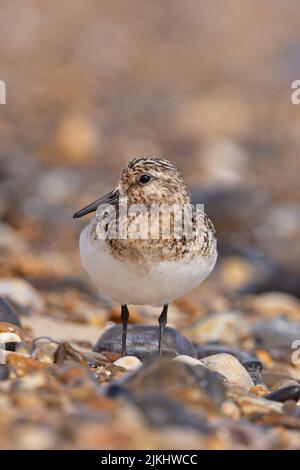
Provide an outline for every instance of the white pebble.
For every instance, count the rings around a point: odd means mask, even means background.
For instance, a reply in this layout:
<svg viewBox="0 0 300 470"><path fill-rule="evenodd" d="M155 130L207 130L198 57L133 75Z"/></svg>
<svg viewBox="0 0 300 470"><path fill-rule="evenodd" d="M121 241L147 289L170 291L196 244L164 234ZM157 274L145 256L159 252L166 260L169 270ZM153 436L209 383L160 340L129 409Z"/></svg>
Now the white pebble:
<svg viewBox="0 0 300 470"><path fill-rule="evenodd" d="M224 376L228 383L238 385L248 390L254 385L253 381L247 370L243 366L235 357L229 354L225 353L221 353L213 355L202 358L202 363L207 367L213 371L217 372Z"/></svg>
<svg viewBox="0 0 300 470"><path fill-rule="evenodd" d="M114 362L114 365L125 368L125 369L130 370L134 370L138 368L142 363L141 362L137 357L133 356L125 356L120 358Z"/></svg>
<svg viewBox="0 0 300 470"><path fill-rule="evenodd" d="M21 342L21 338L16 333L7 331L8 332L0 332L0 344L4 344L14 342Z"/></svg>
<svg viewBox="0 0 300 470"><path fill-rule="evenodd" d="M171 360L177 362L182 362L192 366L203 365L200 360L197 359L187 355L178 355Z"/></svg>

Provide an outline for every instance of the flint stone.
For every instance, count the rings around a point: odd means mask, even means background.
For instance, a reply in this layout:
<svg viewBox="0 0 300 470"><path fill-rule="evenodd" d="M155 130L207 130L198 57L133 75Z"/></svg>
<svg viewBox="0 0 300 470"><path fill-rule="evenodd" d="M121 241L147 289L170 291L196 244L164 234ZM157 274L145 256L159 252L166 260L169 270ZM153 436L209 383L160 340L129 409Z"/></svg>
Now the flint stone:
<svg viewBox="0 0 300 470"><path fill-rule="evenodd" d="M210 431L210 427L205 420L191 413L179 402L161 393L151 393L138 397L134 398L133 402L138 408L151 426L162 428L170 426L191 427L201 432L206 433Z"/></svg>
<svg viewBox="0 0 300 470"><path fill-rule="evenodd" d="M292 400L297 402L300 398L300 385L289 385L285 387L284 387L272 392L265 396L265 398L271 400L280 402L284 402L288 400Z"/></svg>
<svg viewBox="0 0 300 470"><path fill-rule="evenodd" d="M127 350L126 352L128 356L135 356L142 360L158 354L158 348L159 328L155 326L133 325L129 325L127 335ZM192 343L184 336L173 328L166 327L163 342L163 355L166 356L187 355L196 358L196 351ZM102 352L106 351L115 352L121 354L122 334L122 326L115 326L108 329L101 335L93 349L96 352Z"/></svg>
<svg viewBox="0 0 300 470"><path fill-rule="evenodd" d="M168 358L161 358L145 362L140 368L125 375L118 383L121 388L130 390L134 396L143 396L150 393L162 393L174 399L178 396L182 402L184 396L188 402L190 396L202 403L205 409L209 407L215 408L220 406L224 399L225 395L225 388L221 376L218 374L201 365L196 365L192 366L179 361L173 361ZM109 394L110 385L105 392Z"/></svg>

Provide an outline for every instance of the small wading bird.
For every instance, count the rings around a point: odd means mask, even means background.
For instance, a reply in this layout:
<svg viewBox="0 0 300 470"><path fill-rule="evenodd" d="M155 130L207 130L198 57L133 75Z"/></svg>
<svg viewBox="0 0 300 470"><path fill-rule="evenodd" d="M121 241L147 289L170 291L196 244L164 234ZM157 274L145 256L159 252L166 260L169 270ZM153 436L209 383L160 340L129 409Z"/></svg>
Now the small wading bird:
<svg viewBox="0 0 300 470"><path fill-rule="evenodd" d="M131 236L120 237L120 226L113 236L103 237L103 221L107 235L109 223L114 219L120 222L120 201L126 198L128 210L126 223L129 227L141 220L136 212L130 213L130 208L137 204L146 208L148 222L151 207L159 207L163 204L172 207L170 219L174 229L175 211L180 212L182 208L190 204L190 193L180 172L167 160L148 157L132 159L123 170L118 186L111 192L75 213L73 217L78 218L95 211L96 215L82 231L80 238L80 252L83 265L98 288L106 293L114 300L121 304L122 334L122 355L126 355L126 344L127 326L129 315L127 304L163 306L159 319L159 351L161 355L164 329L167 323L167 315L169 303L199 285L211 273L217 258L216 241L214 227L203 211L196 218L193 210L191 220L191 236L186 236L183 231L181 237L172 229L167 237L161 228L161 217L160 219L158 236L152 236L152 231L148 228L146 237Z"/></svg>

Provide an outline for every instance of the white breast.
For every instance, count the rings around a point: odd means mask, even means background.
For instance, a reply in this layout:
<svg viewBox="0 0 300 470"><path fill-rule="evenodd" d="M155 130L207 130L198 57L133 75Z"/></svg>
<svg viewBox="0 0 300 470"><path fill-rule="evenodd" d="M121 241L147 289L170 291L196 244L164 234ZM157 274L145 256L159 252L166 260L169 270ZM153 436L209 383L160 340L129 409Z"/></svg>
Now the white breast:
<svg viewBox="0 0 300 470"><path fill-rule="evenodd" d="M100 240L92 240L89 235L90 229L89 224L82 232L80 238L80 251L82 263L98 289L104 292L119 304L152 305L157 306L169 303L199 285L211 272L215 264L217 256L217 250L209 257L182 258L178 261L169 261L157 262L147 266L129 261L121 261L111 256L105 246L105 242Z"/></svg>

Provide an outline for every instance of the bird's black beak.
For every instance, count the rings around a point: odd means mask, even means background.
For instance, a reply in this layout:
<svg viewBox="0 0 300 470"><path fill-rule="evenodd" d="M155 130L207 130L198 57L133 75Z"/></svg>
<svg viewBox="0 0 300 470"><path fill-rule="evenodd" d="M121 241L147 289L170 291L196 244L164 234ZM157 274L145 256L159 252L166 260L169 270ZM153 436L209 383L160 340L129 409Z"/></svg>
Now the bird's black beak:
<svg viewBox="0 0 300 470"><path fill-rule="evenodd" d="M82 209L74 213L73 218L79 218L89 213L96 211L98 207L104 204L108 204L117 205L119 201L120 194L118 188L117 188L112 191L93 202Z"/></svg>

